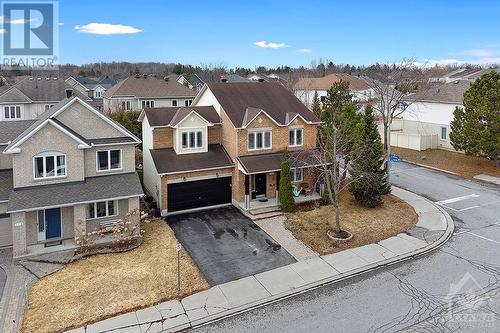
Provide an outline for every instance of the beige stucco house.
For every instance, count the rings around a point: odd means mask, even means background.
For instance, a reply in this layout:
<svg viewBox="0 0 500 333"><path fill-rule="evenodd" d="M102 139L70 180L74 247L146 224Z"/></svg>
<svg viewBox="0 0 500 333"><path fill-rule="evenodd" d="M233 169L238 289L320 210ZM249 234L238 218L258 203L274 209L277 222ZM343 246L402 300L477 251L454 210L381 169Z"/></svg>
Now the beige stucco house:
<svg viewBox="0 0 500 333"><path fill-rule="evenodd" d="M108 228L116 220L128 218L136 225L139 234L139 215L127 216L130 211L139 210L139 199L143 194L141 185L135 170L135 147L141 141L124 128L75 95L64 99L31 121L0 122L0 215L0 246L12 246L14 258L44 252L77 247L75 239L84 234L102 228Z"/></svg>

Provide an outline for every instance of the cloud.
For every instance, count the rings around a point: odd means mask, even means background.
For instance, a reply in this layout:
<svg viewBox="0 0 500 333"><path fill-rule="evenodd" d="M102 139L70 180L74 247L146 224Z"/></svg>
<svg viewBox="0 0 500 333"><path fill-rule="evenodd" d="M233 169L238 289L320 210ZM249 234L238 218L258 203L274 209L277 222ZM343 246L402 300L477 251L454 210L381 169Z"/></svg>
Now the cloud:
<svg viewBox="0 0 500 333"><path fill-rule="evenodd" d="M493 51L488 49L468 49L470 50L466 50L460 53L462 55L476 57L494 57L496 54L497 53Z"/></svg>
<svg viewBox="0 0 500 333"><path fill-rule="evenodd" d="M116 24L98 23L93 22L85 25L77 25L74 27L78 32L83 33L103 35L122 34L132 34L142 32L142 30L134 27L120 24Z"/></svg>
<svg viewBox="0 0 500 333"><path fill-rule="evenodd" d="M58 26L62 26L65 24L62 22L58 22Z"/></svg>
<svg viewBox="0 0 500 333"><path fill-rule="evenodd" d="M302 48L297 50L299 51L297 52L306 53L312 53L312 50L307 48Z"/></svg>
<svg viewBox="0 0 500 333"><path fill-rule="evenodd" d="M26 24L30 22L36 21L38 19L34 18L29 20L21 19L17 19L11 20L9 21L4 18L4 16L0 16L0 23L9 23L13 25L21 25Z"/></svg>
<svg viewBox="0 0 500 333"><path fill-rule="evenodd" d="M260 41L252 43L256 46L262 48L266 48L277 49L289 47L290 46L284 43L280 43L261 41Z"/></svg>
<svg viewBox="0 0 500 333"><path fill-rule="evenodd" d="M0 34L3 34L7 32L7 30L3 28L0 28Z"/></svg>

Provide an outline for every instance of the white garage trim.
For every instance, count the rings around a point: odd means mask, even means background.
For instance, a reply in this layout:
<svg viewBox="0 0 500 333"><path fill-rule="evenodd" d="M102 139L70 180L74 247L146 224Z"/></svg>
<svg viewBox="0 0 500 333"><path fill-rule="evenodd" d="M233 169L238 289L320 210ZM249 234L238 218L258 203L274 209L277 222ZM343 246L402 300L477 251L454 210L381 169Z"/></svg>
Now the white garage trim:
<svg viewBox="0 0 500 333"><path fill-rule="evenodd" d="M218 178L231 177L233 173L225 173L221 174L216 174L201 176L192 177L188 177L173 179L169 180L167 177L167 184L182 183L182 182L195 181L211 179Z"/></svg>

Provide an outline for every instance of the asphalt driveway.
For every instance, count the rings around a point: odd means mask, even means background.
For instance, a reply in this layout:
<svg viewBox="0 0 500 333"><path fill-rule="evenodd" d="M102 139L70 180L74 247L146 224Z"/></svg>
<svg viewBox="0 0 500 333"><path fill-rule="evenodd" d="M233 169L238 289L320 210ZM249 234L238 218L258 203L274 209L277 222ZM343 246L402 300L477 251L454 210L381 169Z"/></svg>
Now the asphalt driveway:
<svg viewBox="0 0 500 333"><path fill-rule="evenodd" d="M203 273L208 282L212 285L216 285L262 272L293 263L295 259L269 236L250 220L233 207L229 207L170 216L165 219L172 228L177 238L183 245Z"/></svg>

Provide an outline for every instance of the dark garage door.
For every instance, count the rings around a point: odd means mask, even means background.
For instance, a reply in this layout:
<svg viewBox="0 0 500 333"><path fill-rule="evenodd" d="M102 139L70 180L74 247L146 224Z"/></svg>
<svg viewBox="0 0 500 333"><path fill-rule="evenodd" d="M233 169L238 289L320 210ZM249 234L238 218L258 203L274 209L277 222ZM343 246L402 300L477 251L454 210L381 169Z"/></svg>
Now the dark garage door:
<svg viewBox="0 0 500 333"><path fill-rule="evenodd" d="M171 212L222 204L231 203L231 176L211 179L170 184L168 186L168 211Z"/></svg>

